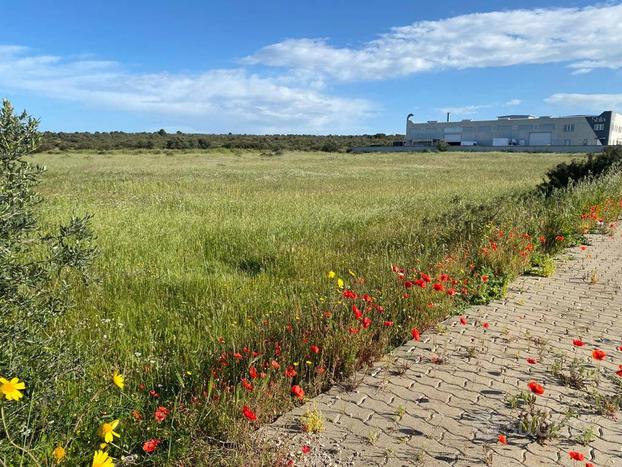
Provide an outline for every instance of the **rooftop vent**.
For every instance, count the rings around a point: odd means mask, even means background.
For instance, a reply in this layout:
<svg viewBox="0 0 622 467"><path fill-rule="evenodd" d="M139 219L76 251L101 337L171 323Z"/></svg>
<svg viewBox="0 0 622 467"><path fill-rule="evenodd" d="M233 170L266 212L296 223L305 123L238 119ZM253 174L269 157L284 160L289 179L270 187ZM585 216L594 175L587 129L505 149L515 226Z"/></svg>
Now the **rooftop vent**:
<svg viewBox="0 0 622 467"><path fill-rule="evenodd" d="M427 121L427 123L438 123L438 121L432 120L431 121Z"/></svg>

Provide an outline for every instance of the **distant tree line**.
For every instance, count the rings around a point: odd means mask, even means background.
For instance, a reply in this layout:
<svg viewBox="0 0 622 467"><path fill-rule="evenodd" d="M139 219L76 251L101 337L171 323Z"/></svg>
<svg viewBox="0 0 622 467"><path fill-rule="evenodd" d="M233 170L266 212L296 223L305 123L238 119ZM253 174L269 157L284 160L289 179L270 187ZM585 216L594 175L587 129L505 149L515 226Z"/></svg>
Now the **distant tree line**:
<svg viewBox="0 0 622 467"><path fill-rule="evenodd" d="M309 135L255 135L233 134L189 134L180 132L168 133L164 130L152 133L129 133L116 131L110 132L43 132L42 139L38 152L77 150L94 150L98 151L119 150L201 150L218 148L275 151L293 150L334 152L347 150L352 147L375 145L391 145L395 142L404 140L402 135L388 135L381 133L370 135L329 135L325 136Z"/></svg>

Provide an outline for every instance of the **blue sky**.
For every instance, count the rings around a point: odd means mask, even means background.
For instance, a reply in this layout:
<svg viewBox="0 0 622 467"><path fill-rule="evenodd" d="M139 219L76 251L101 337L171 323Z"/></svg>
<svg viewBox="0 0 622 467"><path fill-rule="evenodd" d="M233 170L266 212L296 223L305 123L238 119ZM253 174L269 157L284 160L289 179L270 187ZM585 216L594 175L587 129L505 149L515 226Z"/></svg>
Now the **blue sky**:
<svg viewBox="0 0 622 467"><path fill-rule="evenodd" d="M205 132L264 133L403 133L406 114L413 112L416 120L443 119L445 111L452 111L455 119L493 118L510 112L549 115L588 113L622 109L622 3L577 1L435 1L372 0L365 2L326 0L252 2L248 1L74 1L31 0L27 2L6 2L2 7L3 26L0 30L0 97L8 97L18 109L24 108L41 119L41 128L62 131L153 131L159 129Z"/></svg>

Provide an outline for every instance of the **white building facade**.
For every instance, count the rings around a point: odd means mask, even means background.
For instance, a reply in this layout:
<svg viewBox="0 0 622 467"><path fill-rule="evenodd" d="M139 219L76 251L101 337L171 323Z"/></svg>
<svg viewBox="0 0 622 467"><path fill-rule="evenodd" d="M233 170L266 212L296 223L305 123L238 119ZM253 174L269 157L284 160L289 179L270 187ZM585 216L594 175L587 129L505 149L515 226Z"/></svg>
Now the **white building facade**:
<svg viewBox="0 0 622 467"><path fill-rule="evenodd" d="M513 115L499 116L497 120L477 121L465 120L453 122L444 122L430 121L426 123L414 123L408 117L405 141L405 146L432 146L443 140L449 145L464 146L588 146L622 145L622 115L612 111L606 111L596 116L535 117L528 115Z"/></svg>

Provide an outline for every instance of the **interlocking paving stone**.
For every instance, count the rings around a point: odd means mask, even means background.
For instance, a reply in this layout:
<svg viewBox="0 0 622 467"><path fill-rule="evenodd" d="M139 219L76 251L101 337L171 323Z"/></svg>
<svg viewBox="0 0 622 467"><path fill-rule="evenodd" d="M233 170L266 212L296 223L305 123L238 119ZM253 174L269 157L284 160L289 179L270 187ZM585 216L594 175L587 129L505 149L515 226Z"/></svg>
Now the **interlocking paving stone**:
<svg viewBox="0 0 622 467"><path fill-rule="evenodd" d="M622 343L622 235L589 237L590 245L585 252L573 247L558 260L556 273L550 278L520 276L510 287L507 297L484 306L474 306L465 311L469 323L463 327L454 316L443 323L447 329L443 334L426 333L420 342L411 341L396 349L361 377L362 384L350 393L336 386L260 430L261 435L284 444L287 451L296 454L304 443L313 447L309 454L296 457L296 465L378 465L401 466L412 465L449 466L576 466L567 454L570 449L577 450L598 466L622 466L622 425L616 418L597 415L585 391L562 386L550 371L557 355L565 355L567 363L576 357L588 361L592 348L599 347L608 353L607 361L590 365L612 375L622 363L622 353L615 348ZM570 407L580 413L562 428L558 439L539 444L516 430L516 411L507 406L506 397L526 390L526 384L531 378L545 385L545 395L537 397L537 405L550 411L554 420L560 420ZM326 430L319 434L302 433L298 427L300 415L315 404L326 417ZM616 380L600 377L599 390L612 395L615 389ZM577 443L577 438L590 426L596 438L585 446ZM443 364L431 363L429 356L439 352L446 358ZM583 348L573 347L572 339L580 337L587 343ZM507 435L508 445L502 445L496 439L501 432ZM528 357L536 358L538 363L530 366L526 361ZM487 331L481 325L485 320L491 324Z"/></svg>

